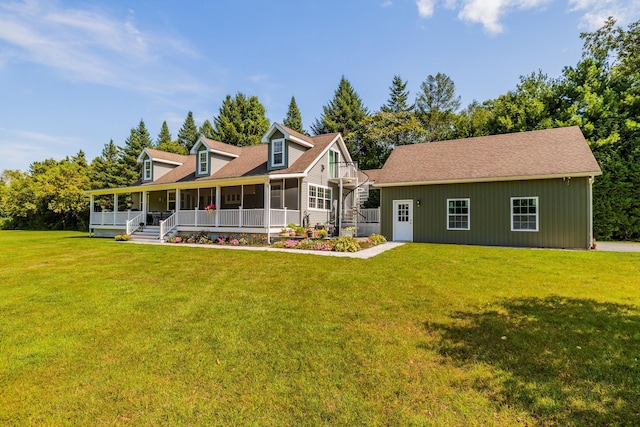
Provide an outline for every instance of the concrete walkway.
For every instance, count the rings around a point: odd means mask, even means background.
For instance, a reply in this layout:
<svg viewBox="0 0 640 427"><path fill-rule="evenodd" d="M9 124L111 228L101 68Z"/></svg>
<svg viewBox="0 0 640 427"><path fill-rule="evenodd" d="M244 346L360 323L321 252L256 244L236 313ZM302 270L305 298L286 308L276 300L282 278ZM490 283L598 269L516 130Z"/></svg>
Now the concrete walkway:
<svg viewBox="0 0 640 427"><path fill-rule="evenodd" d="M208 244L167 243L156 241L135 241L131 240L124 243L141 244L163 245L175 247L192 247L212 249L231 250L267 251L276 252L284 252L292 254L307 254L321 256L344 257L348 258L367 259L404 244L404 242L389 242L356 252L352 253L348 252L343 252L291 249L255 246L234 246L226 245Z"/></svg>
<svg viewBox="0 0 640 427"><path fill-rule="evenodd" d="M640 252L640 243L630 242L597 242L597 251L623 252Z"/></svg>

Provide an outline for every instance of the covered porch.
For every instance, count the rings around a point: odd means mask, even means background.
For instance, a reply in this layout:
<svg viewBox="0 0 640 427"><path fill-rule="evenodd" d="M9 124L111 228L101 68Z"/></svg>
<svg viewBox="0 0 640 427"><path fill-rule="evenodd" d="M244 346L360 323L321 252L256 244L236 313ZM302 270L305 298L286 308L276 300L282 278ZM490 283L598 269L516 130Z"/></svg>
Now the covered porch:
<svg viewBox="0 0 640 427"><path fill-rule="evenodd" d="M190 187L170 186L159 188L131 187L90 192L90 234L99 237L110 237L120 233L133 234L142 229L157 231L157 239L164 239L172 233L205 231L213 233L255 233L272 234L291 223L300 224L302 220L300 205L300 179L286 179L286 180L251 182L243 183L229 182L230 185L212 185L200 181L195 189L192 181Z"/></svg>

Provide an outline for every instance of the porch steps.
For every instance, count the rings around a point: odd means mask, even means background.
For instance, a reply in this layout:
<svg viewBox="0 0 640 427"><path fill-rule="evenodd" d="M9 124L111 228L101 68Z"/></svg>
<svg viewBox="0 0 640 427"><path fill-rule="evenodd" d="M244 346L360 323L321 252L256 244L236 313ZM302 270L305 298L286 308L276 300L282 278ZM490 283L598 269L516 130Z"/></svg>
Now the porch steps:
<svg viewBox="0 0 640 427"><path fill-rule="evenodd" d="M159 226L145 226L142 230L138 230L131 234L131 240L145 241L149 241L153 240L157 241L159 240L160 228Z"/></svg>

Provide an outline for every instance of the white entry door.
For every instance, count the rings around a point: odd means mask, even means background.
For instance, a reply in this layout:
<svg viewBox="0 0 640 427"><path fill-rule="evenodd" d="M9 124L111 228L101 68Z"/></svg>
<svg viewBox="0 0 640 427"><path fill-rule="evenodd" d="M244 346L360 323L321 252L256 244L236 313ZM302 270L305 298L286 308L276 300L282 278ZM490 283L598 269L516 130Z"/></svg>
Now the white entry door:
<svg viewBox="0 0 640 427"><path fill-rule="evenodd" d="M413 200L393 200L393 241L413 241Z"/></svg>

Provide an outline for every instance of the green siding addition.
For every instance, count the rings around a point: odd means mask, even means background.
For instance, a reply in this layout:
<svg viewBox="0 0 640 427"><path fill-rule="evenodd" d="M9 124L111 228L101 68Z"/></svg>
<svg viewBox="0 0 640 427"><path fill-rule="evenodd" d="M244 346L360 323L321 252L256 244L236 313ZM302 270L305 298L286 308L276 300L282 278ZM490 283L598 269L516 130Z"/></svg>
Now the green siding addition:
<svg viewBox="0 0 640 427"><path fill-rule="evenodd" d="M496 246L571 248L588 248L590 244L590 222L589 177L568 179L557 179L459 184L449 184L395 187L385 187L381 189L381 231L388 239L393 240L393 200L413 199L413 236L415 242L487 245ZM511 231L511 197L538 197L538 231ZM463 199L470 198L470 230L447 230L447 199ZM420 207L416 206L420 199Z"/></svg>

